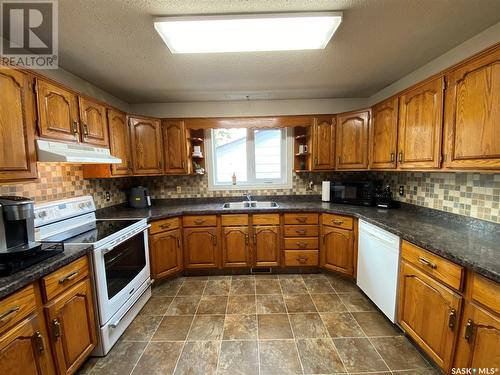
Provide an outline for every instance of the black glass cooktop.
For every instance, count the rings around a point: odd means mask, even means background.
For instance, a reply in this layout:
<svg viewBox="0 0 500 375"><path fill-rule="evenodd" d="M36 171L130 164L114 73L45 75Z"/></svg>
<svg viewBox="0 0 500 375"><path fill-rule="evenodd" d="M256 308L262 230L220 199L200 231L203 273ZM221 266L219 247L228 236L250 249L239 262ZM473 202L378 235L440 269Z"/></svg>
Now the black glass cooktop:
<svg viewBox="0 0 500 375"><path fill-rule="evenodd" d="M95 243L127 227L137 223L137 220L98 220L80 227L74 228L51 237L44 239L44 241L52 242L77 243L89 243L87 244Z"/></svg>

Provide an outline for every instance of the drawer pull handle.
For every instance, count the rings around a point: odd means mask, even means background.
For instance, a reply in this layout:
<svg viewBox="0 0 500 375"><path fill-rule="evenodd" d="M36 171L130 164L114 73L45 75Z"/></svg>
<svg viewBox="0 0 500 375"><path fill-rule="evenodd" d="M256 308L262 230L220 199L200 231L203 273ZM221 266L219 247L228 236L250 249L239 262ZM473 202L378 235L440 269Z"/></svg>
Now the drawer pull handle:
<svg viewBox="0 0 500 375"><path fill-rule="evenodd" d="M65 282L73 280L79 273L79 271L77 270L70 273L61 279L59 280L59 284L64 284Z"/></svg>
<svg viewBox="0 0 500 375"><path fill-rule="evenodd" d="M2 326L6 324L12 317L14 315L20 310L20 306L14 306L6 311L0 315L0 326Z"/></svg>
<svg viewBox="0 0 500 375"><path fill-rule="evenodd" d="M297 261L302 264L306 263L308 258L303 256L300 256L296 258Z"/></svg>
<svg viewBox="0 0 500 375"><path fill-rule="evenodd" d="M44 346L44 340L42 335L39 330L36 330L33 336L36 346L37 349L40 353L44 351L45 347Z"/></svg>
<svg viewBox="0 0 500 375"><path fill-rule="evenodd" d="M162 229L169 228L171 224L169 223L163 223L165 224L161 224L160 227Z"/></svg>
<svg viewBox="0 0 500 375"><path fill-rule="evenodd" d="M457 319L456 311L455 309L451 309L449 313L449 317L448 324L449 328L454 328L456 324L456 317Z"/></svg>
<svg viewBox="0 0 500 375"><path fill-rule="evenodd" d="M332 223L336 225L340 225L343 224L344 221L342 220L332 219Z"/></svg>
<svg viewBox="0 0 500 375"><path fill-rule="evenodd" d="M72 131L75 136L78 134L78 123L75 121L73 121L72 124ZM55 127L54 125L53 127Z"/></svg>
<svg viewBox="0 0 500 375"><path fill-rule="evenodd" d="M59 338L61 335L61 326L59 321L57 320L59 319L53 319L52 322L52 328L53 334L55 338Z"/></svg>
<svg viewBox="0 0 500 375"><path fill-rule="evenodd" d="M472 319L468 319L468 320L465 327L464 339L469 342L472 338L473 333L474 323Z"/></svg>
<svg viewBox="0 0 500 375"><path fill-rule="evenodd" d="M297 246L302 249L307 248L307 243L303 242L296 242Z"/></svg>
<svg viewBox="0 0 500 375"><path fill-rule="evenodd" d="M83 127L83 132L85 136L88 136L89 134L87 123L86 125L84 122Z"/></svg>
<svg viewBox="0 0 500 375"><path fill-rule="evenodd" d="M300 235L304 235L308 232L304 229L298 229L297 228L296 233Z"/></svg>
<svg viewBox="0 0 500 375"><path fill-rule="evenodd" d="M306 223L307 219L306 217L296 217L296 220L300 223Z"/></svg>
<svg viewBox="0 0 500 375"><path fill-rule="evenodd" d="M245 234L245 244L248 245L249 243L249 235L247 234Z"/></svg>
<svg viewBox="0 0 500 375"><path fill-rule="evenodd" d="M437 267L438 266L434 263L422 257L419 257L419 262L426 266L431 267L429 268L436 269Z"/></svg>
<svg viewBox="0 0 500 375"><path fill-rule="evenodd" d="M204 223L205 221L205 219L198 219L194 220L194 223L198 225L200 225Z"/></svg>
<svg viewBox="0 0 500 375"><path fill-rule="evenodd" d="M392 151L390 154L390 161L393 162L394 162L395 158L395 155Z"/></svg>

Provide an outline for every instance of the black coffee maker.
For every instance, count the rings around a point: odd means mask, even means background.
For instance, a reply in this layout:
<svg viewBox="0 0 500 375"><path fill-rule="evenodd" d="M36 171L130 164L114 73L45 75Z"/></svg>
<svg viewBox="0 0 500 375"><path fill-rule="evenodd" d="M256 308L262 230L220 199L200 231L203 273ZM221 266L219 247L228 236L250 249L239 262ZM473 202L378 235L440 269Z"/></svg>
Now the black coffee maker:
<svg viewBox="0 0 500 375"><path fill-rule="evenodd" d="M399 206L399 202L394 200L390 185L386 185L383 189L380 185L375 194L375 203L377 207L382 208L396 208Z"/></svg>
<svg viewBox="0 0 500 375"><path fill-rule="evenodd" d="M17 196L0 196L0 258L8 256L19 255L37 251L40 247L39 243L35 242L34 217L34 203L31 199Z"/></svg>

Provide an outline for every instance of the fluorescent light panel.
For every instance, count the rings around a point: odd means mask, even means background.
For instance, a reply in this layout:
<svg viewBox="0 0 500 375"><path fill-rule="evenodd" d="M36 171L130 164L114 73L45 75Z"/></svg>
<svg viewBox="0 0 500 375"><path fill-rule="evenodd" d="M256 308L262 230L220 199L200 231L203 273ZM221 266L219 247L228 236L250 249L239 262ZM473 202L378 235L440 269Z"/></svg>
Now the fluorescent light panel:
<svg viewBox="0 0 500 375"><path fill-rule="evenodd" d="M296 50L324 49L340 24L342 19L342 12L314 12L310 13L290 13L216 16L178 17L162 17L154 19L154 26L172 53L207 53Z"/></svg>

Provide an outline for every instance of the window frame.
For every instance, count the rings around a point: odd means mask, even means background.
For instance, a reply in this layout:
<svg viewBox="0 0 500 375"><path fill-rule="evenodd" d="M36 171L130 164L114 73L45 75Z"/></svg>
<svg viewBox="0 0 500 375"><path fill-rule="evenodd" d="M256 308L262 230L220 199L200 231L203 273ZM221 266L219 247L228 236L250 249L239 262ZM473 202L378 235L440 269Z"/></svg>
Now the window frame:
<svg viewBox="0 0 500 375"><path fill-rule="evenodd" d="M264 180L260 183L257 179L246 182L237 181L235 186L231 182L225 183L218 183L215 181L216 177L216 167L212 136L214 128L205 130L205 144L206 172L208 176L208 191L235 190L261 190L292 189L293 144L293 133L291 128L283 128L247 128L247 142L246 140L247 155L251 154L253 157L247 157L247 177L255 176L255 155L254 130L272 130L277 129L282 131L281 142L282 146L281 157L281 179ZM251 137L248 136L251 132Z"/></svg>

